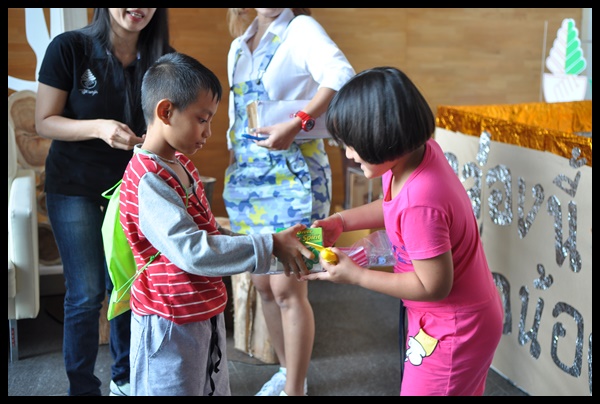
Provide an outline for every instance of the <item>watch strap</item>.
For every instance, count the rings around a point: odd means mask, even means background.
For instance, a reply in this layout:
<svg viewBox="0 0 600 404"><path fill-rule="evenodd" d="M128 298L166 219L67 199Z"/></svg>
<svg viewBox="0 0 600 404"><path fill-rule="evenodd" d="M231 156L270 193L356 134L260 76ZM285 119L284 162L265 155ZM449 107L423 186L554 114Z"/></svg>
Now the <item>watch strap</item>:
<svg viewBox="0 0 600 404"><path fill-rule="evenodd" d="M315 120L312 116L305 112L301 110L295 113L294 116L300 118L302 122L301 121L301 126L302 130L307 131L307 132L313 129ZM310 121L312 121L312 125L309 124L307 127L307 123Z"/></svg>

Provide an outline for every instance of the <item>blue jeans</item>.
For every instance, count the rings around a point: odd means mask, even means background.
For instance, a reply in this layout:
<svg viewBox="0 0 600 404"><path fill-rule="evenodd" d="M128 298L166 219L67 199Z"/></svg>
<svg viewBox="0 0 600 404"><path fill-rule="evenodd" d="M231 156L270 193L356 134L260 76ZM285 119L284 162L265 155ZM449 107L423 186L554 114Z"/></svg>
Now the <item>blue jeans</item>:
<svg viewBox="0 0 600 404"><path fill-rule="evenodd" d="M56 194L46 194L46 200L48 215L62 261L65 281L63 354L66 371L69 382L68 395L101 395L100 387L101 382L94 374L99 342L99 317L104 298L113 289L105 261L101 230L104 213L108 200L100 196L96 199L87 197ZM110 321L110 351L114 362L111 368L112 380L129 382L130 313L130 311Z"/></svg>

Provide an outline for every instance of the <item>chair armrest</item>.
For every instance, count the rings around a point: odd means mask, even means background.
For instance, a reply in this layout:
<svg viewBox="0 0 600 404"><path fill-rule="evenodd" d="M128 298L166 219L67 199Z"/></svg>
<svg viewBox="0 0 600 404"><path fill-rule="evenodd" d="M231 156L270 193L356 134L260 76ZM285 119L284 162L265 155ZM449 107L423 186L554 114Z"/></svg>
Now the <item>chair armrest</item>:
<svg viewBox="0 0 600 404"><path fill-rule="evenodd" d="M35 318L39 312L39 261L36 187L35 172L30 169L19 169L15 178L10 186L8 206L8 259L14 265L15 294L14 299L8 298L8 319Z"/></svg>
<svg viewBox="0 0 600 404"><path fill-rule="evenodd" d="M8 296L9 300L14 298L16 294L16 280L15 269L14 265L10 259L8 259Z"/></svg>

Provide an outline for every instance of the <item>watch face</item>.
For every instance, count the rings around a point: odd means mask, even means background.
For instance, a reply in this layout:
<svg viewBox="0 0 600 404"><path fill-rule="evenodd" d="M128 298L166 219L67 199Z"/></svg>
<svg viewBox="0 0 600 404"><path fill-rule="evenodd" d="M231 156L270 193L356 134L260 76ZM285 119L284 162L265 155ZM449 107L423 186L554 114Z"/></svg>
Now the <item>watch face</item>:
<svg viewBox="0 0 600 404"><path fill-rule="evenodd" d="M315 123L314 119L309 119L304 122L304 130L308 132L309 131L310 131L314 128L315 124Z"/></svg>

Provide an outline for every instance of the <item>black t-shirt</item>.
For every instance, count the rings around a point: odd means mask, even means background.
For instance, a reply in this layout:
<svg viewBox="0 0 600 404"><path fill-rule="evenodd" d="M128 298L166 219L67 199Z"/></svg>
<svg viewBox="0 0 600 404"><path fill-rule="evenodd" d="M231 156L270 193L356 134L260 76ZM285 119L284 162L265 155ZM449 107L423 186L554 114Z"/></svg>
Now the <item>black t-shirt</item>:
<svg viewBox="0 0 600 404"><path fill-rule="evenodd" d="M95 40L79 31L70 31L58 35L52 40L47 49L39 73L39 82L69 92L63 116L75 119L113 119L127 124L139 137L145 133L145 125L141 111L141 105L137 107L137 123L125 122L125 74L131 74L133 79L135 70L138 64L137 60L124 69L120 62ZM52 143L46 160L45 177L45 191L49 193L94 197L100 197L101 193L111 187L121 178L133 152L114 149L100 139L69 142L54 139Z"/></svg>

